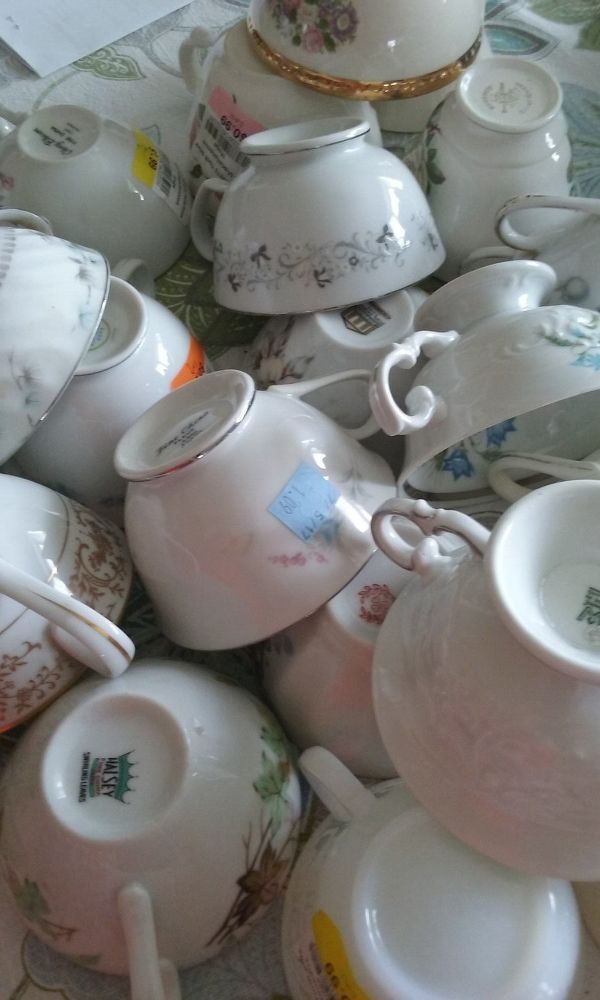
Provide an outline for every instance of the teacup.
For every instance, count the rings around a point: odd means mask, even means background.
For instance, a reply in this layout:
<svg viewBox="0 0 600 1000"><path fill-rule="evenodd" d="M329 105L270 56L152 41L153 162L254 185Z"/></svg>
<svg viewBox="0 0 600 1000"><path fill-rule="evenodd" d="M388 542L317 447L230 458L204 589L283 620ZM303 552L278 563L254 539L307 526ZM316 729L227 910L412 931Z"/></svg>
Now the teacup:
<svg viewBox="0 0 600 1000"><path fill-rule="evenodd" d="M597 360L600 356L600 317L597 312L558 304L498 315L482 321L464 336L422 331L410 335L377 364L369 397L379 425L390 435L406 435L404 465L399 480L400 490L432 497L487 490L489 465L507 452L530 451L560 455L566 458L581 458L600 446L597 410L600 381ZM401 407L394 399L389 386L389 371L397 362L405 369L418 362L423 349L439 351L421 370ZM436 338L446 337L444 347Z"/></svg>
<svg viewBox="0 0 600 1000"><path fill-rule="evenodd" d="M600 655L598 644L600 613L600 546L597 529L600 481L558 482L533 491L508 508L489 532L461 511L434 509L424 500L391 499L374 514L371 527L384 554L416 572L386 616L378 638L373 663L373 698L380 733L391 759L419 801L456 836L495 860L529 873L550 874L575 881L600 878ZM395 530L407 521L418 526L424 537L416 547ZM458 552L445 553L447 532L467 542Z"/></svg>
<svg viewBox="0 0 600 1000"><path fill-rule="evenodd" d="M154 603L165 634L183 646L209 650L246 645L272 635L316 610L358 572L375 549L369 527L371 513L389 490L394 477L384 460L363 448L355 438L369 435L377 428L373 418L363 427L348 432L298 397L338 379L369 379L371 372L359 370L257 392L252 378L239 370L211 372L169 394L144 413L122 437L115 452L116 469L128 482L124 519L133 560Z"/></svg>
<svg viewBox="0 0 600 1000"><path fill-rule="evenodd" d="M229 184L217 178L205 179L196 196L191 217L192 238L201 255L214 260L214 292L218 303L238 311L268 314L303 313L335 308L378 298L419 281L438 268L445 256L423 192L411 172L394 154L367 143L369 123L355 118L323 119L259 132L245 139L240 147L252 164ZM212 233L208 223L208 208L214 192L223 193Z"/></svg>
<svg viewBox="0 0 600 1000"><path fill-rule="evenodd" d="M0 731L13 727L46 706L82 674L83 664L112 677L126 668L133 655L132 641L114 624L122 615L131 585L132 568L122 532L88 509L40 485L4 473L0 477L1 520L0 525L0 623L2 663L0 674Z"/></svg>
<svg viewBox="0 0 600 1000"><path fill-rule="evenodd" d="M405 0L391 4L386 0L351 0L342 4L300 4L283 0L250 0L248 26L259 55L278 73L322 92L371 101L411 98L438 90L458 77L463 69L472 63L480 47L482 30L482 9L480 0L423 0L418 4Z"/></svg>
<svg viewBox="0 0 600 1000"><path fill-rule="evenodd" d="M382 782L367 790L328 752L317 746L301 755L300 766L332 815L319 825L304 848L292 874L285 898L283 920L283 957L287 980L293 1000L316 1000L325 996L404 1000L443 1000L447 998L501 998L511 1000L547 996L562 1000L573 996L580 968L581 931L577 907L571 885L558 879L523 875L495 863L452 837L420 806L400 780Z"/></svg>
<svg viewBox="0 0 600 1000"><path fill-rule="evenodd" d="M600 308L600 277L597 260L600 249L600 199L538 194L526 194L507 201L498 211L495 222L497 236L509 247L486 248L476 251L466 259L465 267L485 261L487 256L495 252L497 257L509 256L541 259L551 265L557 274L558 286L549 301L570 303L596 309ZM526 233L516 229L511 217L524 212L524 221L531 217L538 220L537 224L528 224Z"/></svg>
<svg viewBox="0 0 600 1000"><path fill-rule="evenodd" d="M238 362L235 366L247 371L261 388L313 378L352 368L372 368L391 344L412 332L415 307L428 297L416 287L398 291L378 300L356 304L340 310L271 318L250 345L227 352L219 360L219 367L232 367L232 360ZM309 403L345 426L357 426L369 418L370 412L367 392L361 395L356 384L342 383L333 384L310 395ZM406 379L397 368L395 375L394 392L399 393L407 390Z"/></svg>
<svg viewBox="0 0 600 1000"><path fill-rule="evenodd" d="M488 475L490 486L500 497L511 502L529 493L532 487L545 483L550 479L563 480L575 480L582 479L589 480L600 479L600 451L596 451L582 460L578 461L556 456L531 453L509 453L490 465ZM525 483L516 480L526 479Z"/></svg>
<svg viewBox="0 0 600 1000"><path fill-rule="evenodd" d="M377 635L389 608L410 575L380 553L376 552L357 575L335 596L312 615L271 638L266 644L263 663L263 682L266 694L290 738L302 749L318 744L335 754L350 770L364 778L387 778L396 776L396 772L382 743L377 727L372 704L372 657Z"/></svg>
<svg viewBox="0 0 600 1000"><path fill-rule="evenodd" d="M114 469L113 456L116 445L127 428L151 405L170 391L201 375L207 366L202 346L168 309L136 290L123 280L112 277L104 314L93 341L66 390L17 455L17 461L27 476L52 488L61 490L107 517L121 523L126 484Z"/></svg>
<svg viewBox="0 0 600 1000"><path fill-rule="evenodd" d="M464 72L455 90L433 113L423 140L426 165L428 199L448 256L438 273L445 281L456 276L465 257L479 247L493 245L497 238L494 230L496 212L508 198L535 190L551 195L568 195L570 186L569 169L571 155L566 122L561 110L562 94L559 84L541 64L514 57L496 57L481 61ZM548 224L539 215L532 219L532 226Z"/></svg>
<svg viewBox="0 0 600 1000"><path fill-rule="evenodd" d="M0 204L17 207L46 216L57 235L74 242L97 247L113 264L122 258L144 258L154 276L163 273L179 257L189 240L188 223L191 200L187 185L178 168L144 133L100 117L89 109L72 105L55 105L36 110L8 135L0 140L0 174L4 181L0 189Z"/></svg>
<svg viewBox="0 0 600 1000"><path fill-rule="evenodd" d="M2 292L2 308L0 318L0 463L11 457L30 436L72 378L95 333L104 309L109 279L108 263L97 251L78 246L51 235L47 221L24 211L0 210L0 284Z"/></svg>
<svg viewBox="0 0 600 1000"><path fill-rule="evenodd" d="M152 659L136 661L127 673L109 684L88 679L67 693L32 724L18 744L3 775L0 853L9 887L29 929L46 944L76 962L93 963L97 971L137 977L137 1000L149 1000L157 994L141 991L140 980L149 979L153 968L139 968L145 957L156 972L158 953L180 968L203 962L246 933L262 918L283 887L296 850L300 812L300 791L296 771L281 729L269 711L252 695L197 663Z"/></svg>
<svg viewBox="0 0 600 1000"><path fill-rule="evenodd" d="M365 101L359 102L319 93L273 73L257 56L250 42L246 24L243 20L230 27L210 46L211 34L202 27L196 27L178 51L182 74L189 91L195 97L189 138L190 152L190 185L198 184L202 177L220 177L229 181L249 165L248 157L240 150L240 144L247 136L266 129L322 117L338 115L356 115L368 121L370 126L369 140L381 146L381 136L375 110ZM208 53L201 65L198 56L208 48Z"/></svg>

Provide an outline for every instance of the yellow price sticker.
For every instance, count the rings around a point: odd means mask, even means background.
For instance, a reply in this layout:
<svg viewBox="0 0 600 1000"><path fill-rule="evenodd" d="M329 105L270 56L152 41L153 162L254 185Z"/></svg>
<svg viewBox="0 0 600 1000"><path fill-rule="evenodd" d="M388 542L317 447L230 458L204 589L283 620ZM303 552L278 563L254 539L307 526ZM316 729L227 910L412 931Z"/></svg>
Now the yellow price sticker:
<svg viewBox="0 0 600 1000"><path fill-rule="evenodd" d="M136 146L132 164L132 170L133 176L149 187L153 187L158 168L160 155L156 147L150 138L138 129L134 131Z"/></svg>
<svg viewBox="0 0 600 1000"><path fill-rule="evenodd" d="M336 925L324 911L319 911L313 915L311 923L319 958L337 1000L371 1000L355 980L342 937Z"/></svg>

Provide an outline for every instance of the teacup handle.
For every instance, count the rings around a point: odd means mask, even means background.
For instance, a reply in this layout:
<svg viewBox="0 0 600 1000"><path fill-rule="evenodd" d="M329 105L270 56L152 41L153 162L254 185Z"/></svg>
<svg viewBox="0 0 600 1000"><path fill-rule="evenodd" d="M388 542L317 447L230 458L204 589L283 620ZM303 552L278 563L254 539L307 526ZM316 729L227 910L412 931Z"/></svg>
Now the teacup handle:
<svg viewBox="0 0 600 1000"><path fill-rule="evenodd" d="M492 489L501 497L511 502L515 501L531 492L530 488L514 481L514 476L518 473L525 473L531 475L546 475L559 480L600 479L600 450L582 460L574 460L561 457L534 453L518 453L506 454L490 464L488 471L488 481Z"/></svg>
<svg viewBox="0 0 600 1000"><path fill-rule="evenodd" d="M181 994L176 970L169 960L159 959L157 945L152 903L149 893L143 885L133 882L123 887L118 893L117 906L127 949L131 992L131 1000L181 1000Z"/></svg>
<svg viewBox="0 0 600 1000"><path fill-rule="evenodd" d="M350 771L342 762L329 751L318 745L304 751L299 758L299 766L315 792L335 819L345 823L366 814L372 809L375 797Z"/></svg>
<svg viewBox="0 0 600 1000"><path fill-rule="evenodd" d="M303 397L319 389L337 383L354 379L360 379L371 382L372 371L368 369L351 369L305 380L300 380L294 383L280 383L269 386L265 391L282 395ZM359 440L371 436L379 431L379 424L372 414L365 423L355 428L343 426L343 430L354 439Z"/></svg>
<svg viewBox="0 0 600 1000"><path fill-rule="evenodd" d="M61 647L70 655L89 668L106 677L115 677L126 671L135 653L135 648L130 638L112 622L96 611L66 592L61 591L40 580L0 558L0 592L50 621L53 636Z"/></svg>
<svg viewBox="0 0 600 1000"><path fill-rule="evenodd" d="M195 96L202 83L202 79L199 73L195 53L198 48L206 49L211 47L215 39L211 31L205 28L200 26L194 28L188 37L181 45L179 49L179 66L186 86L189 92Z"/></svg>
<svg viewBox="0 0 600 1000"><path fill-rule="evenodd" d="M205 179L201 184L196 195L192 208L190 220L191 235L194 245L201 255L209 260L213 260L214 254L214 239L208 224L208 211L210 195L214 193L223 194L230 183L219 178L215 177Z"/></svg>
<svg viewBox="0 0 600 1000"><path fill-rule="evenodd" d="M543 234L529 235L523 233L514 228L510 220L512 214L521 211L542 208L550 208L577 211L590 215L600 215L600 199L582 197L551 195L520 195L510 199L497 212L495 220L495 230L498 237L508 246L527 251L539 252L542 246L549 246L562 233L563 229L560 225L552 230L545 230Z"/></svg>
<svg viewBox="0 0 600 1000"><path fill-rule="evenodd" d="M155 282L147 264L144 260L136 258L123 258L114 265L111 270L112 276L120 278L128 283L136 290L146 295L151 298L155 298Z"/></svg>
<svg viewBox="0 0 600 1000"><path fill-rule="evenodd" d="M48 220L41 216L24 210L9 207L0 209L0 226L5 227L17 227L32 230L47 235L53 235L53 231Z"/></svg>
<svg viewBox="0 0 600 1000"><path fill-rule="evenodd" d="M426 579L436 574L439 568L455 561L455 557L444 555L437 540L431 536L444 532L450 532L464 539L478 554L483 555L491 533L471 517L459 511L434 508L423 499L391 498L379 507L372 516L371 529L376 543L383 553L406 570L416 571ZM425 538L415 545L402 538L396 529L394 522L401 517L405 518L420 529Z"/></svg>
<svg viewBox="0 0 600 1000"><path fill-rule="evenodd" d="M459 333L453 330L444 332L420 331L411 334L400 343L395 343L376 365L372 375L369 393L371 408L380 428L389 435L407 434L431 424L435 420L442 420L448 409L443 399L437 396L426 386L413 386L406 395L404 410L395 402L390 385L390 371L395 365L407 369L415 367L422 353L429 358L435 357L460 338Z"/></svg>
<svg viewBox="0 0 600 1000"><path fill-rule="evenodd" d="M518 250L514 248L499 245L480 248L469 253L461 262L459 271L461 275L475 268L502 261L525 260L531 259L531 253L524 250Z"/></svg>

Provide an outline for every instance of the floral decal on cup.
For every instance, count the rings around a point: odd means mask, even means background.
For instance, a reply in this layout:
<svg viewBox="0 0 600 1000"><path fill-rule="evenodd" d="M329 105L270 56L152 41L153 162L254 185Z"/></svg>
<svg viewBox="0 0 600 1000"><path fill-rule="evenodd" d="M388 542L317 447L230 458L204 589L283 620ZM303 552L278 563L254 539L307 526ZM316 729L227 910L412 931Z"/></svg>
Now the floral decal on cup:
<svg viewBox="0 0 600 1000"><path fill-rule="evenodd" d="M243 289L249 293L261 287L273 290L297 281L306 288L313 287L324 288L356 272L371 272L389 265L399 267L404 266L406 252L413 243L405 236L404 229L386 223L377 230L354 234L347 240L326 243L321 245L289 243L274 248L266 243L249 245L226 250L220 241L215 242L214 263L215 276L228 283L233 293ZM439 245L430 215L419 214L411 216L411 222L420 229L421 243L428 252L434 252Z"/></svg>
<svg viewBox="0 0 600 1000"><path fill-rule="evenodd" d="M579 315L576 322L569 321L563 326L561 322L560 311L556 313L557 322L552 326L545 327L542 331L542 335L546 341L561 348L568 348L576 357L569 363L573 366L591 368L595 371L600 371L600 314L585 310Z"/></svg>
<svg viewBox="0 0 600 1000"><path fill-rule="evenodd" d="M274 22L281 34L293 44L311 53L334 52L339 45L352 42L356 37L359 21L353 0L268 0L269 5Z"/></svg>
<svg viewBox="0 0 600 1000"><path fill-rule="evenodd" d="M490 463L501 457L502 447L510 434L518 430L515 419L511 418L491 426L481 433L471 436L439 454L431 462L437 472L451 473L454 482L463 478L471 478L480 472L481 465Z"/></svg>
<svg viewBox="0 0 600 1000"><path fill-rule="evenodd" d="M261 756L261 771L252 785L263 804L260 826L257 832L251 825L244 840L245 870L237 880L238 891L233 903L221 924L207 944L220 944L239 935L264 907L269 906L282 891L296 850L299 817L294 816L295 807L290 797L291 764L285 737L275 720L265 716L265 721L260 731L264 747ZM288 827L282 842L278 844L279 833Z"/></svg>
<svg viewBox="0 0 600 1000"><path fill-rule="evenodd" d="M295 317L291 316L287 320L283 330L276 332L267 332L257 340L250 361L250 370L259 388L267 388L271 385L301 380L306 376L307 370L314 359L314 355L301 355L291 357L287 355L287 345L295 323Z"/></svg>
<svg viewBox="0 0 600 1000"><path fill-rule="evenodd" d="M381 625L385 619L388 611L395 599L393 594L387 584L373 583L364 586L358 593L359 605L358 617L369 624Z"/></svg>

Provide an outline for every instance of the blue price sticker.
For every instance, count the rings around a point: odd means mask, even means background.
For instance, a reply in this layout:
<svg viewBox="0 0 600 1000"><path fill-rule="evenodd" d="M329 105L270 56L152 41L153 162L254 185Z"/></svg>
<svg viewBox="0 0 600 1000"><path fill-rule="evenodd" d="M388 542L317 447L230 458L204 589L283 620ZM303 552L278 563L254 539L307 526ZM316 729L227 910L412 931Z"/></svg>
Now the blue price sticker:
<svg viewBox="0 0 600 1000"><path fill-rule="evenodd" d="M279 494L267 509L302 541L307 542L320 530L328 519L332 508L337 502L341 495L338 489L314 468L302 462Z"/></svg>

